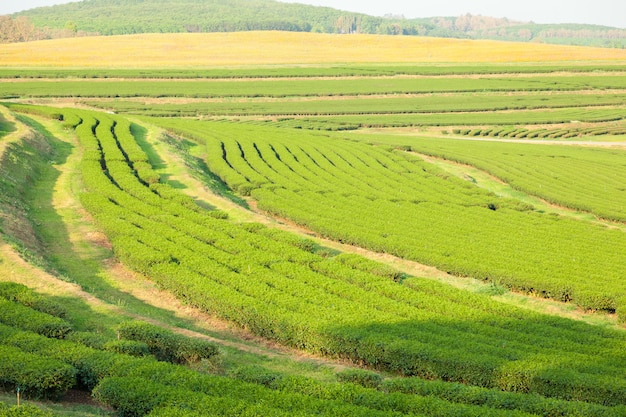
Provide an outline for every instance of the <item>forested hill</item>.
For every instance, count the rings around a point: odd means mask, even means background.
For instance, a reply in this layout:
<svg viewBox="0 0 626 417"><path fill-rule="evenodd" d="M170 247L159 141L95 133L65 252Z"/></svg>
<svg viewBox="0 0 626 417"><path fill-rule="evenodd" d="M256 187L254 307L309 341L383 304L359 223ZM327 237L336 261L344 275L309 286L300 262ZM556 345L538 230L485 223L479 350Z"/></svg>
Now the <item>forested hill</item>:
<svg viewBox="0 0 626 417"><path fill-rule="evenodd" d="M331 8L279 2L271 0L85 0L84 1L49 7L36 8L19 14L28 17L36 27L62 28L71 26L86 32L97 32L103 35L160 32L224 32L258 30L277 30L334 33L383 33L404 32L408 34L417 34L418 23L406 20L398 29L399 21L342 11Z"/></svg>
<svg viewBox="0 0 626 417"><path fill-rule="evenodd" d="M13 15L14 22L19 22L15 32L22 37L10 39L10 22L6 18L0 22L4 36L0 33L0 42L40 39L52 37L92 34L111 35L142 33L197 32L223 32L257 30L277 30L347 34L358 33L432 36L462 38L506 40L625 48L626 44L626 30L600 26L584 25L539 25L527 22L517 22L502 18L466 15L455 17L436 17L416 19L406 19L401 16L378 17L343 11L331 8L279 2L274 0L85 0L62 5L36 8ZM30 29L31 36L25 36L28 31L25 27Z"/></svg>

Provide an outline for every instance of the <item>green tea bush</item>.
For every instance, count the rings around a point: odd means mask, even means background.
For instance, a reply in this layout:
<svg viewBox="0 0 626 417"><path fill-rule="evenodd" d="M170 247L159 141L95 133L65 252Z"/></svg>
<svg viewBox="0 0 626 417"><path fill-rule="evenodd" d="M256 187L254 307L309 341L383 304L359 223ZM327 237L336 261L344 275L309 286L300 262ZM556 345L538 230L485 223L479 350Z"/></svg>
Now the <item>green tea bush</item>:
<svg viewBox="0 0 626 417"><path fill-rule="evenodd" d="M150 351L157 359L174 363L191 363L196 362L202 359L207 359L219 353L217 346L213 343L198 339L182 336L157 326L144 322L133 321L123 323L118 327L118 331L121 338L145 343L148 347Z"/></svg>
<svg viewBox="0 0 626 417"><path fill-rule="evenodd" d="M162 386L137 378L106 378L95 387L92 394L96 400L102 404L115 408L119 416L130 417L137 417L146 415L155 407L165 402L167 398L165 391Z"/></svg>
<svg viewBox="0 0 626 417"><path fill-rule="evenodd" d="M359 369L348 369L341 372L336 375L338 381L344 383L351 383L359 385L366 388L372 388L376 389L380 386L383 381L382 375L367 370Z"/></svg>
<svg viewBox="0 0 626 417"><path fill-rule="evenodd" d="M33 331L47 337L63 339L72 329L72 326L64 320L11 301L4 299L0 299L0 322L26 330Z"/></svg>
<svg viewBox="0 0 626 417"><path fill-rule="evenodd" d="M237 369L233 372L231 376L236 379L243 381L257 384L269 387L277 380L279 380L282 376L280 373L268 370L262 367L256 366L245 366Z"/></svg>
<svg viewBox="0 0 626 417"><path fill-rule="evenodd" d="M0 403L0 417L53 417L58 416L50 411L43 410L33 405L28 404L17 406L9 406L1 402Z"/></svg>
<svg viewBox="0 0 626 417"><path fill-rule="evenodd" d="M174 406L168 406L164 407L158 407L153 409L146 417L179 417L183 415L186 417L214 417L223 416L218 412L213 413L211 410L195 411L184 409L178 408Z"/></svg>
<svg viewBox="0 0 626 417"><path fill-rule="evenodd" d="M17 348L8 346L0 346L0 387L13 391L19 388L26 398L40 398L57 399L61 396L76 383L76 369L69 365L58 360L24 352Z"/></svg>
<svg viewBox="0 0 626 417"><path fill-rule="evenodd" d="M50 299L50 298L37 293L26 286L18 283L10 282L0 282L0 297L12 301L17 302L38 311L58 317L63 319L67 318L67 311L61 304Z"/></svg>
<svg viewBox="0 0 626 417"><path fill-rule="evenodd" d="M66 340L78 343L96 349L104 349L105 344L111 339L103 334L93 332L73 331L67 335Z"/></svg>
<svg viewBox="0 0 626 417"><path fill-rule="evenodd" d="M116 353L122 354L126 354L132 356L146 356L150 355L150 350L147 344L143 342L131 340L114 340L107 343L103 346L105 350Z"/></svg>
<svg viewBox="0 0 626 417"><path fill-rule="evenodd" d="M371 260L357 254L343 253L333 258L336 260L355 269L378 276L388 278L397 282L401 281L405 276L405 274L392 267L382 263Z"/></svg>

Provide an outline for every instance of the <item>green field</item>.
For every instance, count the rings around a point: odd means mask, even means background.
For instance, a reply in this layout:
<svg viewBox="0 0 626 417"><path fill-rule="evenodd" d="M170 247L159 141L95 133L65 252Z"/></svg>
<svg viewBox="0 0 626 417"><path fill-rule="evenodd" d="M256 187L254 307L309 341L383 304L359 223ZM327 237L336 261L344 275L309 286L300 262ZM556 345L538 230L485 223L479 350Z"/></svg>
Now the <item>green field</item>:
<svg viewBox="0 0 626 417"><path fill-rule="evenodd" d="M175 70L1 70L0 78L0 233L0 334L0 403L13 408L17 389L43 415L213 416L217 415L460 416L626 416L626 288L625 284L626 220L625 65L600 63L542 64L430 65L387 64ZM78 395L83 405L68 400Z"/></svg>

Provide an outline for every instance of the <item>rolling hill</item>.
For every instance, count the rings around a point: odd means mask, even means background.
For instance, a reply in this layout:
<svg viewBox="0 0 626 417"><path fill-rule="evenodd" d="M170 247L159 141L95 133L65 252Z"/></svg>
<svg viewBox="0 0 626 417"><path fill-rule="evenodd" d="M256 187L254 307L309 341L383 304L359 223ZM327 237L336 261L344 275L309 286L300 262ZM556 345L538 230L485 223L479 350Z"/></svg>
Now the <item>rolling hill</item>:
<svg viewBox="0 0 626 417"><path fill-rule="evenodd" d="M234 0L226 2L219 0L86 0L57 6L36 8L16 14L12 17L27 17L33 24L40 38L63 35L84 34L118 35L144 33L225 32L260 30L271 30L349 34L353 33L422 36L519 41L622 48L626 47L626 30L594 25L542 25L481 16L438 17L414 19L406 19L401 16L377 17L329 8L266 0Z"/></svg>

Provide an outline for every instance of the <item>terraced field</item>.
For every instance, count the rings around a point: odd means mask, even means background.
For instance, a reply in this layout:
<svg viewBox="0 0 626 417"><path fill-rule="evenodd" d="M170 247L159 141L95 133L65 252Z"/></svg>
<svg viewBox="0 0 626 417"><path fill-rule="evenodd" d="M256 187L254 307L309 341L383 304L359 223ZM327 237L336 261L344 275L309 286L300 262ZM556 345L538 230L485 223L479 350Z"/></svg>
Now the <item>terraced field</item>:
<svg viewBox="0 0 626 417"><path fill-rule="evenodd" d="M69 391L93 395L97 402L87 415L498 415L626 415L625 263L626 239L624 192L625 63L611 62L460 65L354 64L235 69L89 70L1 71L0 97L5 101L0 122L0 228L4 242L0 266L6 281L23 282L39 291L0 282L0 383L8 394L19 389L28 398L65 399ZM408 274L378 260L392 256L399 261L420 263L451 274L457 285ZM38 280L45 275L46 286L66 280L80 285L82 299L48 297ZM519 193L501 197L464 171L464 166L511 186ZM548 299L543 308L532 310L502 295L510 291L527 300ZM600 318L607 325L557 316L551 306L573 310L571 316ZM306 372L297 355L312 355L322 364ZM321 243L330 239L354 250L342 253ZM30 263L28 271L14 259L16 250ZM276 357L288 351L288 359L262 359L264 352ZM181 326L195 331L182 337ZM194 197L211 194L210 202Z"/></svg>

